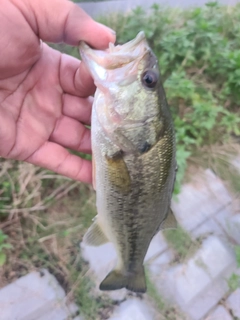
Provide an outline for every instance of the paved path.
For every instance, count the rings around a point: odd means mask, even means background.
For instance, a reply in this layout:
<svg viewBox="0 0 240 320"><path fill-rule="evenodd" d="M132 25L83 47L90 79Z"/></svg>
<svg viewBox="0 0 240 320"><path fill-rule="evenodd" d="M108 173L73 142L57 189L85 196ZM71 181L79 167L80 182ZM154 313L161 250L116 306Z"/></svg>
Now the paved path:
<svg viewBox="0 0 240 320"><path fill-rule="evenodd" d="M175 315L177 320L231 320L240 319L240 287L233 292L229 289L227 281L232 274L240 275L240 268L237 268L236 259L233 248L233 244L240 244L240 213L239 198L229 193L224 184L210 169L198 171L189 183L183 185L177 202L173 202L172 207L180 225L189 234L193 241L197 238L201 240L196 252L186 259L177 263L177 256L166 240L162 231L153 238L144 262L149 272L150 278L157 294L168 303L170 307L176 306L180 313ZM32 272L0 290L0 320L82 320L77 314L78 307L73 304L67 305L64 290L60 287L56 280L46 269L42 273ZM126 289L106 293L114 301L118 301L109 320L157 320L165 318L165 313L150 304L146 294L141 300L135 296L130 296ZM96 286L95 295L103 295L98 288L100 282L114 266L116 262L116 253L112 244L108 243L98 247L92 247L81 244L81 256L89 263L90 273ZM240 156L233 163L239 170Z"/></svg>
<svg viewBox="0 0 240 320"><path fill-rule="evenodd" d="M170 247L164 237L164 233L159 233L154 237L146 256L145 263L150 273L151 278L160 296L165 298L172 306L176 306L185 314L179 319L190 320L233 320L233 316L240 319L240 288L231 294L228 285L227 280L233 273L240 274L240 269L237 268L235 255L233 249L233 244L240 244L240 209L236 202L235 196L230 194L223 183L210 169L205 171L201 170L192 177L192 181L183 185L178 201L173 203L173 210L181 227L187 231L192 239L202 239L198 250L186 260L176 263L176 254ZM96 294L102 294L97 287L100 282L116 263L116 254L112 244L108 243L99 247L93 247L82 245L82 254L85 260L89 262L90 267L95 276ZM110 319L127 320L155 320L160 318L154 316L160 312L152 309L145 297L141 301L141 316L132 310L138 309L139 299L129 299L127 291L123 289L109 293L110 298L121 302ZM237 159L236 164L240 164L240 158ZM122 303L125 297L126 301Z"/></svg>
<svg viewBox="0 0 240 320"><path fill-rule="evenodd" d="M95 18L99 16L104 15L107 13L116 12L126 12L138 6L140 6L146 9L150 8L154 3L158 3L160 5L167 6L184 8L188 8L192 6L202 6L210 0L147 0L149 1L143 0L122 0L114 1L110 1L98 2L93 2L87 1L79 4L88 14ZM239 0L219 0L219 4L229 5L233 5L239 2Z"/></svg>

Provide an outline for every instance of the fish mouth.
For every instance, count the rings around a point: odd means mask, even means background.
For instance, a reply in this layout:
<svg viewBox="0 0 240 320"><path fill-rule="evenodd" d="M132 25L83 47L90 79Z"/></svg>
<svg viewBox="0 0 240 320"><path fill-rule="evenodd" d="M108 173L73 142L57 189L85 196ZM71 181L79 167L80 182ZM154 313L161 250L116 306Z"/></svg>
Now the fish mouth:
<svg viewBox="0 0 240 320"><path fill-rule="evenodd" d="M87 66L94 80L96 85L98 86L99 82L103 85L103 81L112 82L118 82L118 83L124 79L124 84L128 84L127 82L131 82L135 80L137 76L137 66L140 60L142 60L147 53L151 50L148 45L145 35L143 31L140 31L136 37L136 38L122 45L115 46L113 43L109 43L109 48L105 50L98 50L92 49L89 45L82 41L80 43L79 48L82 59Z"/></svg>

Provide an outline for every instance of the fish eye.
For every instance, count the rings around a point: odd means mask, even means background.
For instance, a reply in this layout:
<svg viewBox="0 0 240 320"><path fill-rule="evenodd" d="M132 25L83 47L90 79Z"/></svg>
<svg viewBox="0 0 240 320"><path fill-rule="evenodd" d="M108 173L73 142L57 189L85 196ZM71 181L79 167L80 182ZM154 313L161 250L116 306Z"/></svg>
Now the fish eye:
<svg viewBox="0 0 240 320"><path fill-rule="evenodd" d="M144 72L142 76L142 81L143 85L149 88L154 88L156 85L158 81L158 75L155 71L151 70L148 70Z"/></svg>

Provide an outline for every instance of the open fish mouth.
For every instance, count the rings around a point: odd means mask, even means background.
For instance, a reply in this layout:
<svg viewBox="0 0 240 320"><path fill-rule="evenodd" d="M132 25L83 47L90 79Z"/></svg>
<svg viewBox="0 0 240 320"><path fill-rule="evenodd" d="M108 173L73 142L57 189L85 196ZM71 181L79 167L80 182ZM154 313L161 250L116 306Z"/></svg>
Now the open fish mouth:
<svg viewBox="0 0 240 320"><path fill-rule="evenodd" d="M136 38L122 45L118 45L116 46L112 43L109 44L109 48L105 50L97 50L90 48L84 41L80 42L79 48L81 56L88 68L95 81L96 85L100 81L108 80L113 81L123 80L125 76L134 75L136 76L137 68L139 61L143 59L146 54L151 51L148 45L145 35L143 31L140 31L136 37ZM118 70L115 69L121 69L118 77ZM132 77L131 79L132 81L137 77ZM114 75L111 73L115 71Z"/></svg>
<svg viewBox="0 0 240 320"><path fill-rule="evenodd" d="M95 50L91 48L84 42L80 42L79 48L83 60L88 64L88 61L91 60L98 64L100 66L106 69L113 69L118 68L135 60L140 57L144 55L149 48L143 30L136 36L136 38L122 45L118 45L116 46L112 43L109 44L109 48L105 50Z"/></svg>

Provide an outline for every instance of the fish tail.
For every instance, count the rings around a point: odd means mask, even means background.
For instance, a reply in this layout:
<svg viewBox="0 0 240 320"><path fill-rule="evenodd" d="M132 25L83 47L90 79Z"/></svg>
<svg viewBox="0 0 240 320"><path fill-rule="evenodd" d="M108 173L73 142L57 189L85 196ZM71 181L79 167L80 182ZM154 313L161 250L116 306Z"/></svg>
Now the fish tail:
<svg viewBox="0 0 240 320"><path fill-rule="evenodd" d="M126 287L129 290L138 293L145 293L146 291L146 280L145 276L144 267L142 266L137 272L133 273L128 277L128 281Z"/></svg>
<svg viewBox="0 0 240 320"><path fill-rule="evenodd" d="M112 290L116 290L124 288L126 288L131 291L138 293L142 293L146 292L146 282L144 270L143 266L141 269L136 272L132 273L125 274L119 270L114 270L110 272L100 285L100 290L105 291Z"/></svg>

